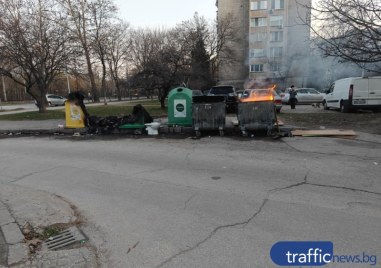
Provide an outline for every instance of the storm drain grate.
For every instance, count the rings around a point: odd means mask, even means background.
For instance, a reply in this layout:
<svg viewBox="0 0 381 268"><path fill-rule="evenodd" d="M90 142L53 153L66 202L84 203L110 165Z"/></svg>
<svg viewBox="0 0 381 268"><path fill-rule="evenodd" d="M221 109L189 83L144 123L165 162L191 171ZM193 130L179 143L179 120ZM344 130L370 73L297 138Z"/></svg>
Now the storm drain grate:
<svg viewBox="0 0 381 268"><path fill-rule="evenodd" d="M75 243L82 242L86 241L87 239L83 233L76 227L72 227L68 229L63 231L57 235L53 236L49 238L44 242L44 245L47 249L51 250L55 250L60 249L73 244Z"/></svg>

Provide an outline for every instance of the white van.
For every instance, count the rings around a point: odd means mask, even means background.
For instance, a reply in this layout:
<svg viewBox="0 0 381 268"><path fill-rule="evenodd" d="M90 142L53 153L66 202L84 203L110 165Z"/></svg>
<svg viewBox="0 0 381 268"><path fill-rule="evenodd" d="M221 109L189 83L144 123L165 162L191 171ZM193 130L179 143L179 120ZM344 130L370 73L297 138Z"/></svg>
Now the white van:
<svg viewBox="0 0 381 268"><path fill-rule="evenodd" d="M331 86L329 90L324 97L323 101L324 109L335 108L340 109L341 112L348 112L353 110L362 109L370 109L380 111L381 109L381 77L352 77L335 81L335 83Z"/></svg>

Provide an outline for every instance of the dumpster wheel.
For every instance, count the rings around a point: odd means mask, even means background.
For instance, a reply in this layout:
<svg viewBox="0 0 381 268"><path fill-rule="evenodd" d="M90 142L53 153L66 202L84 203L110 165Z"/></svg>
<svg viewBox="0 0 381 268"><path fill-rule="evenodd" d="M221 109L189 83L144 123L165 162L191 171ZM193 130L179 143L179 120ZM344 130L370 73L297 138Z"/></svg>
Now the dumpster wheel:
<svg viewBox="0 0 381 268"><path fill-rule="evenodd" d="M224 131L223 130L219 130L219 134L221 137L224 136Z"/></svg>
<svg viewBox="0 0 381 268"><path fill-rule="evenodd" d="M267 136L272 136L272 128L268 128L267 131Z"/></svg>
<svg viewBox="0 0 381 268"><path fill-rule="evenodd" d="M200 138L198 137L201 137L201 132L198 130L195 131L196 137Z"/></svg>

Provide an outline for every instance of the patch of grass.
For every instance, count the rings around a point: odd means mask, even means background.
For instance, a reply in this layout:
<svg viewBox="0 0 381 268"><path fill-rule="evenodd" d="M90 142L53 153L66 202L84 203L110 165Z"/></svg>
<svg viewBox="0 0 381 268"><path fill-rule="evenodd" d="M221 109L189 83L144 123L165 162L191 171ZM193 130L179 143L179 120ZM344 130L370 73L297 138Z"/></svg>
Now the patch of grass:
<svg viewBox="0 0 381 268"><path fill-rule="evenodd" d="M5 115L0 115L0 120L18 121L29 120L39 120L60 119L64 119L65 117L65 112L62 110L49 110L44 113L40 113L37 111L21 113Z"/></svg>
<svg viewBox="0 0 381 268"><path fill-rule="evenodd" d="M90 115L101 116L103 117L108 116L122 116L126 115L131 114L134 106L139 103L142 104L151 116L156 117L166 116L167 112L167 109L162 110L158 101L144 101L140 102L136 101L137 102L126 103L118 105L107 105L87 106L87 109ZM59 110L49 110L44 113L40 113L37 111L6 115L0 115L0 120L20 121L25 120L38 120L61 119L65 119L65 112L63 108Z"/></svg>
<svg viewBox="0 0 381 268"><path fill-rule="evenodd" d="M49 237L54 236L59 234L61 230L60 229L53 226L48 226L50 227L46 227L42 232L41 235L41 239L44 240L48 239Z"/></svg>

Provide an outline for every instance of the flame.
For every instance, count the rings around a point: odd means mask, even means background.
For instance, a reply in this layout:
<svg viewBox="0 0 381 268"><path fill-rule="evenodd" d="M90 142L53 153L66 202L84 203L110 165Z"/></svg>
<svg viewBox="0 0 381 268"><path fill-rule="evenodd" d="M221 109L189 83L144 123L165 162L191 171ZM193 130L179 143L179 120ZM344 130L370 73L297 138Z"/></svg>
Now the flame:
<svg viewBox="0 0 381 268"><path fill-rule="evenodd" d="M273 88L269 89L250 90L249 95L246 97L239 100L242 102L250 102L269 101L274 101L274 95L272 89Z"/></svg>

